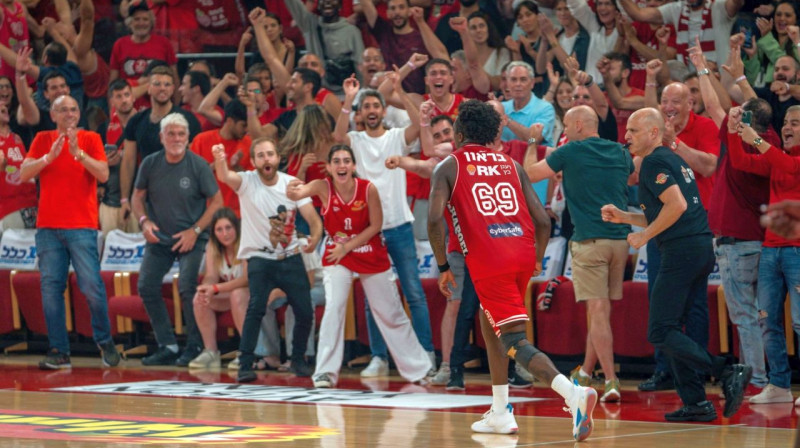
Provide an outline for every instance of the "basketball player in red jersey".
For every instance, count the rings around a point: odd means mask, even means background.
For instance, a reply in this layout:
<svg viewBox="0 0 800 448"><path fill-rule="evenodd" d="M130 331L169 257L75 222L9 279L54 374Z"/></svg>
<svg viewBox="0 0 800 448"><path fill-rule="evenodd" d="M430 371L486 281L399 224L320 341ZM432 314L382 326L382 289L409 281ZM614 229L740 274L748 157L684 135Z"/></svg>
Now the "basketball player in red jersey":
<svg viewBox="0 0 800 448"><path fill-rule="evenodd" d="M446 260L443 214L446 207L451 215L455 231L483 311L481 318L482 333L486 341L493 387L493 405L480 421L473 423L472 430L476 432L510 434L519 431L508 401L507 371L502 368L502 358L507 354L563 397L573 417L573 436L578 442L587 439L593 430L592 412L597 401L597 392L592 388L575 385L557 370L547 356L538 350L526 339L524 322L529 318L523 303L523 296L531 276L540 269L550 231L549 218L534 192L522 167L506 155L488 148L499 132L500 116L491 106L475 100L470 100L461 104L454 130L458 149L438 165L433 175L428 222L429 236L440 272L439 285L444 296L451 294L448 285L454 284L453 275Z"/></svg>
<svg viewBox="0 0 800 448"><path fill-rule="evenodd" d="M329 178L313 180L306 185L298 179L290 181L287 190L287 198L297 201L310 196L317 196L322 202L321 214L325 228L329 236L322 262L326 297L326 304L319 335L319 345L313 382L316 388L329 388L336 384L343 359L345 310L354 275L358 273L369 301L373 316L401 375L411 382L423 380L432 366L429 357L414 333L411 323L403 308L386 248L380 233L383 220L380 198L376 187L368 181L354 176L356 161L352 149L346 145L334 145L329 152L327 168Z"/></svg>

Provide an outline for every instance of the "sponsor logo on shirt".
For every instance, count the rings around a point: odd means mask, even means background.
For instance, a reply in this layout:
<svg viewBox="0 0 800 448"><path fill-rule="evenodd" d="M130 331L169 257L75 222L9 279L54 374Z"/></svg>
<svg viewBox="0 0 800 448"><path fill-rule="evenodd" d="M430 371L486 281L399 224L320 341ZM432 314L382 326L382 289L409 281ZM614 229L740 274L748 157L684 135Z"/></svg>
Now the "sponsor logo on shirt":
<svg viewBox="0 0 800 448"><path fill-rule="evenodd" d="M367 205L365 201L358 200L353 203L351 210L355 212L360 211L366 208Z"/></svg>
<svg viewBox="0 0 800 448"><path fill-rule="evenodd" d="M660 185L665 184L669 176L668 175L664 173L659 173L661 174L658 174L655 180L655 183Z"/></svg>
<svg viewBox="0 0 800 448"><path fill-rule="evenodd" d="M518 237L523 235L523 231L519 223L498 223L489 225L487 229L489 233L492 238Z"/></svg>

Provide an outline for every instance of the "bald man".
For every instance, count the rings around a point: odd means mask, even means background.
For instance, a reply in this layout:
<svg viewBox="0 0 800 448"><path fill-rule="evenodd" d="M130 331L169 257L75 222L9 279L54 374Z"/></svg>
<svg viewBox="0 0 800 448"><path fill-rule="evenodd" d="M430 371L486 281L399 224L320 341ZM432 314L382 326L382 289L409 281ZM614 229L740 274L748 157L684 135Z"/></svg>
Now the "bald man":
<svg viewBox="0 0 800 448"><path fill-rule="evenodd" d="M693 101L689 87L685 84L676 82L665 87L662 93L660 108L665 127L662 143L683 159L694 172L699 194L699 199L704 209L708 210L713 186L713 174L716 170L720 146L719 131L713 120L696 114L693 110ZM686 333L703 347L708 346L709 316L706 291L689 299L693 310L689 315L689 320L685 323ZM655 355L656 364L653 376L637 386L643 391L652 391L674 389L674 383L670 367L666 357L656 348ZM659 250L652 241L647 247L647 257L648 290L652 291L660 265Z"/></svg>
<svg viewBox="0 0 800 448"><path fill-rule="evenodd" d="M66 369L71 367L69 338L66 326L63 294L67 285L68 269L71 263L77 275L78 287L86 297L89 306L94 340L100 349L104 366L116 366L121 361L112 339L106 292L100 273L97 238L98 217L97 184L108 181L109 170L103 145L99 134L77 128L81 114L77 101L66 94L54 99L49 113L57 129L37 133L21 166L20 182L26 182L38 176L39 190L36 242L41 278L41 296L48 333L49 349L45 359L39 363L40 369Z"/></svg>
<svg viewBox="0 0 800 448"><path fill-rule="evenodd" d="M601 207L602 220L606 222L636 225L645 229L627 236L628 241L636 250L654 238L661 254L661 266L651 294L648 327L648 340L665 354L671 363L677 389L684 406L677 411L664 415L667 421L712 421L718 418L714 406L707 398L704 387L704 375L708 373L721 380L726 401L723 412L725 418L732 416L741 404L745 389L752 375L752 367L740 364L726 366L725 358L713 356L703 347L682 332L682 325L686 321L690 308L690 296L705 290L708 276L713 269L714 261L710 232L692 167L663 144L665 124L657 109L647 108L635 112L628 120L626 138L633 154L643 158L639 176L639 202L644 214L624 212L615 203Z"/></svg>
<svg viewBox="0 0 800 448"><path fill-rule="evenodd" d="M563 172L564 191L575 229L570 245L576 300L586 302L590 324L587 339L584 363L572 373L572 379L583 385L591 383L591 373L599 361L605 375L605 389L600 401L612 402L621 400L619 382L615 375L613 355L613 338L610 324L611 300L622 300L622 282L629 249L626 239L631 230L628 225L603 221L596 208L611 203L624 210L628 201L628 178L635 169L630 155L618 142L602 139L598 135L598 116L591 107L583 105L569 109L564 119L565 133L570 141L556 150L544 160L535 163L531 157L525 169L532 182L552 177L559 171Z"/></svg>

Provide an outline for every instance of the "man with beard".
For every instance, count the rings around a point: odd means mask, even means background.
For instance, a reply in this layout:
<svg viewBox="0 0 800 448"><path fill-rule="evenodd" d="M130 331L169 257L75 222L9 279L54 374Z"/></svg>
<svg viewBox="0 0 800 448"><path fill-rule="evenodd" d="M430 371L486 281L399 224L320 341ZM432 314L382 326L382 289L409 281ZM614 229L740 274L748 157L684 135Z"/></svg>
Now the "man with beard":
<svg viewBox="0 0 800 448"><path fill-rule="evenodd" d="M774 65L773 81L770 85L759 88L752 88L744 75L744 68L737 46L737 51L732 51L729 64L723 67L730 76L723 76L723 82L734 101L741 103L753 98L761 98L767 101L773 109L772 126L776 131L782 128L787 111L791 106L800 105L800 85L796 84L800 67L800 63L791 56L783 56L777 59Z"/></svg>
<svg viewBox="0 0 800 448"><path fill-rule="evenodd" d="M163 148L160 138L160 121L169 114L174 113L180 114L187 120L190 142L201 130L200 125L192 112L185 110L172 102L175 87L171 69L161 65L152 70L149 77L148 92L152 103L152 107L139 112L132 117L125 127L124 136L124 148L120 170L120 186L121 196L120 221L126 221L131 211L129 202L136 171L139 161Z"/></svg>
<svg viewBox="0 0 800 448"><path fill-rule="evenodd" d="M409 21L411 10L409 0L389 0L387 8L388 21L380 17L372 0L362 0L360 3L370 31L378 42L387 65L396 65L400 67L408 61L414 53L429 55L433 53L431 49L433 42L426 41L426 36L417 28L412 27ZM422 72L414 70L403 80L403 87L407 92L424 93L425 86ZM427 27L426 23L417 21L418 25ZM441 51L446 54L446 50L442 45ZM437 39L433 39L440 45Z"/></svg>
<svg viewBox="0 0 800 448"><path fill-rule="evenodd" d="M314 97L314 102L322 106L329 115L333 116L337 116L342 107L342 103L336 95L328 88L322 86ZM307 53L298 60L298 67L310 69L318 73L324 85L328 86L331 84L326 82L326 75L325 66L320 58L315 54L311 53ZM341 85L335 88L331 87L336 93L341 93ZM356 72L351 72L346 76L348 77Z"/></svg>
<svg viewBox="0 0 800 448"><path fill-rule="evenodd" d="M778 235L767 229L760 257L758 272L757 304L759 311L759 323L762 330L764 349L769 367L769 383L760 394L750 398L750 404L789 403L793 401L791 390L791 370L787 353L782 313L788 292L792 306L791 319L795 329L800 323L800 317L795 309L800 297L797 287L800 275L795 268L800 260L797 250L800 242ZM800 185L798 181L800 170L800 106L793 106L787 111L782 129L783 149L771 144L760 137L756 130L742 122L742 109L738 107L731 109L728 116L728 133L729 153L733 167L769 178L770 191L769 204L775 204L785 200L795 200L800 198ZM749 145L758 150L758 154L749 154L744 151L743 144ZM795 405L800 405L800 401L795 401Z"/></svg>
<svg viewBox="0 0 800 448"><path fill-rule="evenodd" d="M321 86L321 77L316 71L306 68L296 68L292 75L286 88L286 96L287 102L292 102L294 108L285 111L272 122L261 127L257 134L268 138L282 138L291 126L298 114L298 110L302 110L306 106L315 104L314 98L318 93Z"/></svg>
<svg viewBox="0 0 800 448"><path fill-rule="evenodd" d="M249 150L251 143L251 138L247 133L247 108L237 99L233 99L225 106L224 113L225 120L221 128L208 131L198 134L191 144L191 150L202 157L208 162L212 164L216 161L211 149L218 144L223 145L226 159L230 170L241 171L252 169L252 165L249 155ZM222 194L224 206L231 208L240 217L240 210L238 198L235 192L224 183L220 183L220 190Z"/></svg>
<svg viewBox="0 0 800 448"><path fill-rule="evenodd" d="M695 38L699 38L703 50L707 55L708 59L718 65L722 64L729 55L729 46L728 41L731 33L731 29L738 12L744 4L744 0L720 0L716 1L698 0L682 0L655 7L639 7L634 0L620 0L621 5L625 11L634 21L655 24L663 24L672 25L676 31L676 46L678 59L688 65L690 63L688 48L695 43Z"/></svg>
<svg viewBox="0 0 800 448"><path fill-rule="evenodd" d="M360 30L339 15L341 7L341 0L320 0L317 5L317 15L309 11L302 0L287 0L286 5L298 27L302 30L308 52L317 56L323 60L325 65L331 64L335 61L341 64L350 60L350 64L344 64L341 68L350 67L354 70L356 64L360 63L364 46ZM323 85L335 92L340 92L342 79L333 79L334 73L330 73L329 76L323 78ZM343 73L346 78L352 73Z"/></svg>
<svg viewBox="0 0 800 448"><path fill-rule="evenodd" d="M389 254L397 270L403 293L411 312L412 323L417 337L431 359L431 364L435 367L435 356L428 309L426 299L419 277L417 263L417 254L412 226L413 216L406 199L406 173L386 168L385 161L388 157L396 155L404 156L410 153L411 145L417 140L420 130L420 121L417 110L410 106L410 100L405 101L412 124L407 127L388 130L384 127L382 121L385 114L385 105L382 95L374 90L367 89L360 93L359 112L364 121L365 131L349 131L349 111L344 109L337 119L334 135L336 141L350 146L355 153L358 173L374 184L380 193L383 212L383 233ZM376 326L372 324L369 328L370 346L373 357L369 365L361 374L366 377L386 376L388 372L387 349ZM345 105L352 105L359 90L359 82L354 78L349 78L344 82Z"/></svg>
<svg viewBox="0 0 800 448"><path fill-rule="evenodd" d="M625 143L626 126L628 118L634 111L644 107L644 91L638 88L631 87L628 83L632 67L630 57L625 54L612 52L605 55L598 63L598 70L603 76L607 96L612 106L612 111L615 117L617 125L617 142Z"/></svg>
<svg viewBox="0 0 800 448"><path fill-rule="evenodd" d="M196 291L198 274L209 237L206 230L214 214L223 204L222 196L207 162L198 155L188 151L189 137L188 123L182 114L170 113L161 120L159 136L165 150L148 155L141 163L132 200L133 212L137 218L146 242L138 283L138 289L159 346L156 352L142 359L142 365L175 365L184 367L202 352L203 346L202 339L194 317L193 298ZM177 259L179 265L179 292L182 302L183 318L186 324L187 341L184 351L180 353L161 291L162 281Z"/></svg>
<svg viewBox="0 0 800 448"><path fill-rule="evenodd" d="M237 378L238 382L253 382L257 377L253 369L254 353L262 319L265 313L268 296L273 289L278 288L284 291L295 316L290 372L302 377L308 377L313 372L304 357L312 321L312 312L309 282L300 252L313 252L322 234L322 223L309 198L293 201L286 197L288 183L296 178L277 170L280 157L273 142L268 139L256 139L251 146L250 154L255 170L236 173L228 169L226 153L220 148L214 150L215 166L218 180L226 184L238 194L242 212L242 231L239 252L236 258L247 260L250 292L250 300L244 320L240 345L240 366ZM309 223L311 234L308 240L298 240L294 224L298 212ZM269 235L275 230L280 231L283 242L273 243Z"/></svg>
<svg viewBox="0 0 800 448"><path fill-rule="evenodd" d="M144 75L149 62L153 60L162 60L170 67L170 75L177 74L176 64L177 60L172 44L167 38L153 32L155 17L145 1L134 2L128 8L128 16L125 20L125 24L131 31L131 35L120 37L114 44L111 55L109 65L111 69L110 80L114 80L120 77L127 80L137 80Z"/></svg>
<svg viewBox="0 0 800 448"><path fill-rule="evenodd" d="M102 124L98 130L105 143L109 167L109 179L104 185L104 189L99 210L100 227L104 235L115 228L130 233L139 231L137 221L129 213L127 219L123 220L120 211L122 203L128 203L128 197L123 202L120 193L120 163L122 159L122 149L124 141L123 134L124 129L131 117L135 114L133 93L130 84L125 79L119 79L110 83L108 89L109 103L111 115L108 121Z"/></svg>

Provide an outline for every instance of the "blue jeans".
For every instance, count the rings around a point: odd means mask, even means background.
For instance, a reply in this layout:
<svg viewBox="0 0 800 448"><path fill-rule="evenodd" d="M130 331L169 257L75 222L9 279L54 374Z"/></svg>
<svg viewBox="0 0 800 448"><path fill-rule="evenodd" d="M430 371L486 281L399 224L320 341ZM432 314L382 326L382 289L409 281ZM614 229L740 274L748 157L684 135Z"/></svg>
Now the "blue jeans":
<svg viewBox="0 0 800 448"><path fill-rule="evenodd" d="M411 313L412 324L416 335L423 348L429 352L434 350L429 314L426 298L418 274L418 261L411 222L405 224L389 229L383 230L383 234L388 251L396 269L402 291ZM368 332L372 356L388 359L388 354L386 344L371 314L368 299L365 304ZM384 298L372 298L372 300L379 300Z"/></svg>
<svg viewBox="0 0 800 448"><path fill-rule="evenodd" d="M685 332L688 337L699 344L699 345L707 350L709 338L709 315L707 293L707 289L699 290L690 291L690 308L685 323ZM661 254L654 239L648 242L647 247L648 294L652 299L652 294L661 264ZM656 364L655 372L672 372L670 362L661 349L655 348L654 356Z"/></svg>
<svg viewBox="0 0 800 448"><path fill-rule="evenodd" d="M111 331L105 286L100 275L100 268L97 241L98 231L91 229L55 229L43 228L38 230L35 236L41 276L41 292L50 348L67 355L71 353L65 319L65 306L63 294L66 288L69 266L71 261L75 271L79 288L86 297L89 307L94 339L99 345L111 341Z"/></svg>
<svg viewBox="0 0 800 448"><path fill-rule="evenodd" d="M197 288L199 268L205 252L206 240L198 240L190 252L182 253L172 251L169 245L146 243L138 281L138 289L153 329L158 346L175 345L177 342L161 291L163 278L170 270L176 258L179 263L179 277L178 281L179 293L182 303L183 320L185 324L187 337L186 347L203 347L202 339L194 317L193 298Z"/></svg>
<svg viewBox="0 0 800 448"><path fill-rule="evenodd" d="M800 334L800 292L796 289L800 281L800 247L763 247L761 254L758 275L758 290L759 322L762 332L765 352L769 366L769 383L782 388L790 388L791 372L787 354L783 315L785 298L788 290L791 302L791 315L794 332Z"/></svg>
<svg viewBox="0 0 800 448"><path fill-rule="evenodd" d="M715 239L715 254L718 262L730 319L737 328L739 336L740 350L742 362L754 368L751 383L759 387L763 387L768 383L765 368L763 339L758 321L758 307L756 299L756 287L758 279L758 269L761 252L761 241L745 241L732 244L717 245Z"/></svg>
<svg viewBox="0 0 800 448"><path fill-rule="evenodd" d="M456 283L462 283L461 303L459 307L454 328L453 345L450 356L450 366L462 368L465 362L469 361L471 353L469 340L469 336L474 324L476 314L480 306L479 300L474 288L469 272L465 266L464 257L460 252L448 253L448 260L460 258L460 265L456 262L450 263L454 274Z"/></svg>

